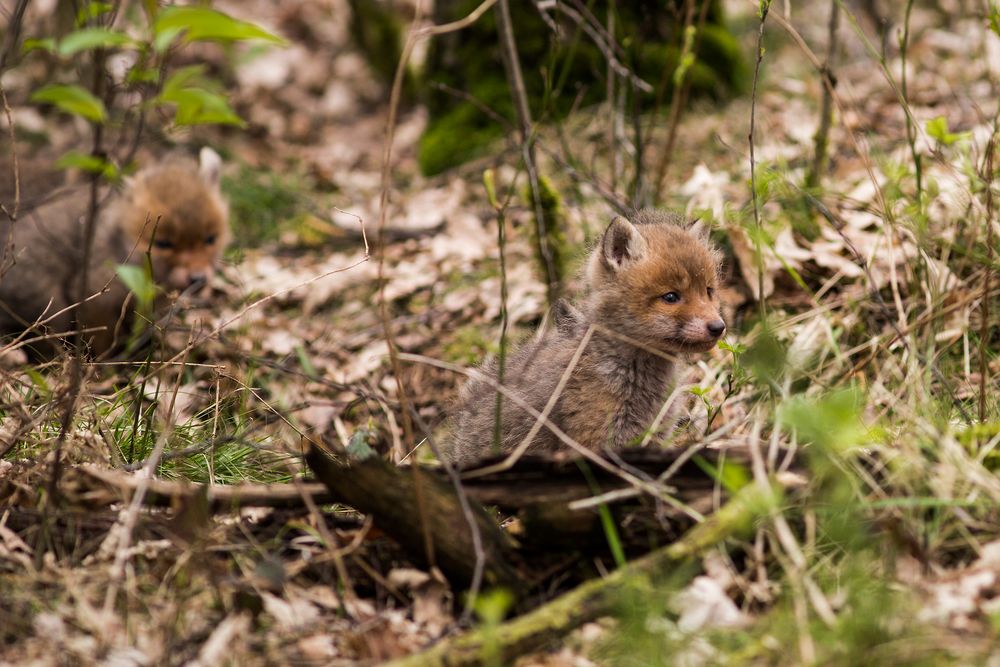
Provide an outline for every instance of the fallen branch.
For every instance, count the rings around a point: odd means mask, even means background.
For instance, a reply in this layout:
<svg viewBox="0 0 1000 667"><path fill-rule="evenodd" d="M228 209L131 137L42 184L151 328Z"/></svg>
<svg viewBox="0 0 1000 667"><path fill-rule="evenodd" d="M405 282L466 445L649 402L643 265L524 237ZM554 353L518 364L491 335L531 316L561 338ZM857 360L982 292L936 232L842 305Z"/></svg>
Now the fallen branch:
<svg viewBox="0 0 1000 667"><path fill-rule="evenodd" d="M201 493L206 493L208 507L213 511L222 511L244 507L301 507L305 504L302 495L306 494L317 504L331 503L331 495L322 483L305 483L300 486L289 484L249 484L208 486L187 482L159 480L147 481L146 494L143 501L146 505L163 507L178 506ZM87 464L75 468L87 476L98 481L113 492L120 494L128 501L140 485L140 477ZM89 491L87 499L92 504L117 502L123 498L109 496L102 499L100 489Z"/></svg>
<svg viewBox="0 0 1000 667"><path fill-rule="evenodd" d="M778 496L774 489L763 490L755 485L749 485L720 510L692 529L676 542L620 569L603 579L587 582L549 603L497 627L481 628L444 641L422 653L390 663L390 667L455 667L463 665L505 664L528 652L539 649L585 623L612 614L630 590L648 591L649 587L673 575L689 579L696 571L696 559L703 553L728 537L749 527L758 516L763 516L776 504Z"/></svg>
<svg viewBox="0 0 1000 667"><path fill-rule="evenodd" d="M305 453L305 460L317 478L325 484L334 501L346 504L372 517L376 525L403 547L410 556L419 562L424 560L426 539L432 542L435 562L423 564L438 567L456 588L465 588L473 579L476 554L471 532L461 519L463 512L454 488L439 476L415 466L410 469L389 464L377 457L339 463L314 446ZM523 588L523 579L515 568L518 559L512 541L480 507L472 507L486 557L483 579L488 587L505 587L517 593ZM419 492L424 510L424 521L415 519Z"/></svg>

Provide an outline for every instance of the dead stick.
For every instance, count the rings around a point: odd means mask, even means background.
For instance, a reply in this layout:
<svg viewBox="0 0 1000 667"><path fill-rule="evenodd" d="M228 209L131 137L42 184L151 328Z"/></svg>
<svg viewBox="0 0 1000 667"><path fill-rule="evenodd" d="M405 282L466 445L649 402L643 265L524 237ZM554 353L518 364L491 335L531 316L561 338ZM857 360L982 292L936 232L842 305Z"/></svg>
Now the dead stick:
<svg viewBox="0 0 1000 667"><path fill-rule="evenodd" d="M262 484L216 485L207 489L207 499L209 506L216 511L246 507L300 507L304 504L302 493L308 494L316 504L325 504L331 502L331 495L322 483L303 483L300 487L293 484ZM154 506L170 506L177 502L197 495L204 485L164 480L149 480L143 504ZM81 465L77 469L105 485L121 492L130 498L140 484L140 478L91 465Z"/></svg>

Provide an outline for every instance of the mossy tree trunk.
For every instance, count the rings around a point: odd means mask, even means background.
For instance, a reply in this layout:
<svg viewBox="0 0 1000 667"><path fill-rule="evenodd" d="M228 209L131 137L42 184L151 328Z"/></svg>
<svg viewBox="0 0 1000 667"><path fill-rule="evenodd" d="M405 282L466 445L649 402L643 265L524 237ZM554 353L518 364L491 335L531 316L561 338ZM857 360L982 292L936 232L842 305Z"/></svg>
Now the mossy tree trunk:
<svg viewBox="0 0 1000 667"><path fill-rule="evenodd" d="M598 0L588 3L563 3L543 14L532 3L518 3L512 10L513 27L533 119L542 122L558 120L576 106L603 102L608 76L608 54L650 86L645 92L627 86L642 108L650 109L673 86L672 75L677 68L683 41L685 1L667 2L647 0L625 3ZM421 85L431 118L420 146L420 164L425 173L434 174L486 153L492 143L518 125L504 69L494 13L488 11L474 24L462 30L435 37L430 47ZM720 97L741 89L745 79L746 67L735 38L725 28L719 2L711 1L694 65L689 70L692 94ZM437 24L465 17L481 3L477 0L437 0L434 15ZM602 19L613 12L617 36L612 45Z"/></svg>

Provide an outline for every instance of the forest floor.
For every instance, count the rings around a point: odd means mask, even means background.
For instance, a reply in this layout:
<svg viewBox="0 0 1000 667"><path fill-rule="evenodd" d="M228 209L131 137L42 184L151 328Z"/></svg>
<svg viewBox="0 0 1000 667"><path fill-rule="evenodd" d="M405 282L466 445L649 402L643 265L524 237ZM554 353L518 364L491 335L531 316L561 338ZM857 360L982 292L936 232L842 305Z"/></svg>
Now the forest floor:
<svg viewBox="0 0 1000 667"><path fill-rule="evenodd" d="M71 376L66 361L3 370L0 457L0 664L372 664L411 654L477 623L461 617L463 600L433 573L423 572L365 517L344 507L246 508L207 514L189 506L138 510L80 471L89 463L130 478L164 437L158 478L218 484L287 482L309 474L300 457L305 438L349 447L361 440L392 461L434 461L427 439L407 432L399 391L439 438L463 376L417 357L471 367L497 349L504 305L515 338L529 334L547 313L546 292L532 248L532 218L516 136L499 143L494 154L432 179L420 176L415 151L427 114L418 106L398 109L386 178L382 178L389 94L350 41L347 0L275 2L216 2L216 6L285 36L287 47L235 53L196 52L231 75L233 105L249 124L246 129L153 128L139 159L150 160L167 144L215 147L225 157L224 189L230 201L234 241L209 295L190 301L161 335L149 360L89 364L71 430L60 437L60 406ZM755 173L750 172L751 95L722 104L696 99L684 113L660 197L651 183L667 137L666 121L648 122L645 198L709 221L725 254L727 345L690 361L683 374L688 401L677 441L743 449L755 464L737 472L758 483L781 480L789 494L745 535L722 542L703 556L699 578L678 593L662 582L616 617L585 625L518 664L1000 664L994 651L1000 619L1000 479L995 472L1000 431L997 254L987 243L988 219L995 223L991 170L1000 89L1000 40L986 16L963 14L943 0L937 8L913 7L904 70L897 38L904 9L891 2L889 38L883 45L869 16L841 15L828 165L818 186L804 187L820 121L829 6L775 4L768 18L754 116ZM603 192L628 200L634 179L628 122L605 107L578 111L561 129L540 130L540 165L562 197L564 228L576 265L616 211ZM16 128L62 150L79 144L88 131L25 101L47 71L25 66L3 74ZM755 4L730 1L727 14L752 66L759 23ZM499 271L498 217L482 183L491 168L504 208L506 272ZM606 551L587 555L598 573L615 570L615 558ZM52 502L54 444L61 441L58 503ZM411 354L393 372L386 330L399 350ZM481 627L500 622L485 603L476 609ZM539 598L567 590L555 572ZM763 286L767 326L755 297ZM790 450L801 463L789 475Z"/></svg>

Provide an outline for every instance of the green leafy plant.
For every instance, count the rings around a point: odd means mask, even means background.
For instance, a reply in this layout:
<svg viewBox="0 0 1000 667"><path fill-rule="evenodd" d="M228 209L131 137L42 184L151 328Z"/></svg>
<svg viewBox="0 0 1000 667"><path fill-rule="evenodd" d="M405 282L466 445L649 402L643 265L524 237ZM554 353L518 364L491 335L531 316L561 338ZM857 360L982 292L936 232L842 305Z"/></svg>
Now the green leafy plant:
<svg viewBox="0 0 1000 667"><path fill-rule="evenodd" d="M239 42L256 41L274 45L284 44L283 39L253 24L205 6L161 6L152 2L142 3L142 11L120 12L117 3L84 2L77 13L74 30L59 38L45 37L24 40L24 52L45 52L55 59L62 70L57 75L61 82L46 84L32 93L31 101L52 106L64 113L82 118L94 126L124 132L128 121L155 111L177 126L208 124L243 126L244 122L232 108L221 83L208 76L203 64L173 70L171 66L175 53L191 42L213 42L228 46ZM65 154L58 164L66 168L78 168L110 180L117 178L119 170L113 156L105 156L98 146L89 156L74 152ZM109 55L127 53L131 64L121 76L112 77L108 67ZM82 62L108 76L94 76L91 86L84 85L73 66ZM121 105L127 94L131 100L137 92L140 101ZM140 131L144 123L136 122L136 132Z"/></svg>

